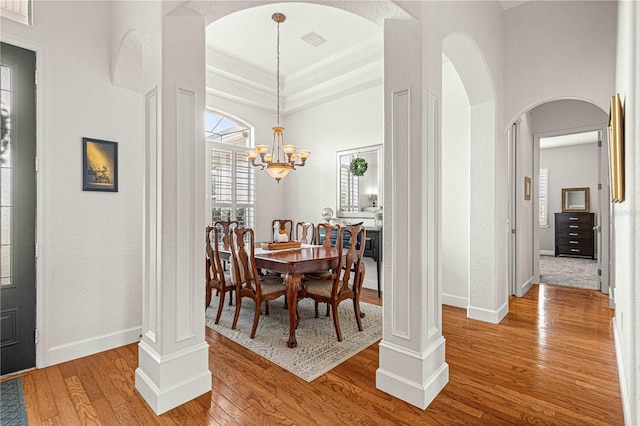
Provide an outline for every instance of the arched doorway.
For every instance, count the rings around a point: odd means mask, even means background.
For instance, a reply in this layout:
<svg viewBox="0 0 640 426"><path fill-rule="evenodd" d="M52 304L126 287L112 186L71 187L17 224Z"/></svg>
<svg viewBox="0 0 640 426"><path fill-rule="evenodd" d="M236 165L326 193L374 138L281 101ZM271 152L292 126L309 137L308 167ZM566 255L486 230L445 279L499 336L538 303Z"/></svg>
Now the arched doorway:
<svg viewBox="0 0 640 426"><path fill-rule="evenodd" d="M607 294L611 285L609 277L610 254L609 204L607 178L608 174L607 135L606 131L608 116L600 107L589 101L578 99L552 99L538 102L514 119L510 131L510 144L513 155L510 159L512 166L511 180L514 190L511 195L513 209L511 216L514 232L510 253L512 274L510 278L510 292L520 297L535 283L558 279L563 282L549 282L553 284L581 286L585 288L597 289ZM589 269L593 276L579 278L573 283L554 276L541 277L540 263L542 256L555 256L555 233L554 214L561 212L561 189L571 187L590 187L590 203L588 211L594 213L595 225L593 249L596 257ZM526 175L532 178L532 201L523 200L521 188L522 178ZM555 144L541 152L541 139ZM541 168L547 185L540 192ZM570 139L567 135L583 135L583 137ZM565 161L570 157L574 161ZM587 259L579 256L575 259Z"/></svg>
<svg viewBox="0 0 640 426"><path fill-rule="evenodd" d="M455 33L444 39L442 53L450 61L443 66L443 92L443 107L454 97L461 99L466 95L468 102L468 111L463 100L451 110L443 112L442 160L443 164L442 188L443 208L443 212L443 249L447 249L444 243L448 232L450 238L456 241L457 247L452 247L443 256L443 300L455 306L466 307L469 318L498 323L508 311L506 279L497 275L497 266L502 239L496 225L498 190L496 150L496 97L493 84L481 51L471 38L465 34ZM456 95L444 90L453 86L447 82L457 80L449 76L456 71L465 93ZM462 232L444 219L447 215L453 215L455 221L463 222ZM460 264L463 271L456 277L448 277L445 272L455 270ZM450 129L457 129L458 135L447 133ZM451 291L450 297L444 298L445 291ZM446 169L444 164L459 165ZM444 282L450 278L453 282Z"/></svg>

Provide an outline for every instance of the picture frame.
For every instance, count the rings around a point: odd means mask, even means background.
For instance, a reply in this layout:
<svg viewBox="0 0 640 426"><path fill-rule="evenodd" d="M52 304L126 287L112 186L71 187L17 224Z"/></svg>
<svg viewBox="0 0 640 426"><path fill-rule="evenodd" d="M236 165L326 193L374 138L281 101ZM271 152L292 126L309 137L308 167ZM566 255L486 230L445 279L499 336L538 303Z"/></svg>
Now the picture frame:
<svg viewBox="0 0 640 426"><path fill-rule="evenodd" d="M611 99L608 129L609 176L610 180L610 197L612 202L619 203L625 201L625 180L624 176L625 172L624 167L625 158L624 147L624 108L621 102L619 94L615 94Z"/></svg>
<svg viewBox="0 0 640 426"><path fill-rule="evenodd" d="M82 138L82 187L83 191L95 191L118 192L118 143L116 142L89 138Z"/></svg>
<svg viewBox="0 0 640 426"><path fill-rule="evenodd" d="M528 201L531 200L531 178L525 175L524 180L524 199Z"/></svg>

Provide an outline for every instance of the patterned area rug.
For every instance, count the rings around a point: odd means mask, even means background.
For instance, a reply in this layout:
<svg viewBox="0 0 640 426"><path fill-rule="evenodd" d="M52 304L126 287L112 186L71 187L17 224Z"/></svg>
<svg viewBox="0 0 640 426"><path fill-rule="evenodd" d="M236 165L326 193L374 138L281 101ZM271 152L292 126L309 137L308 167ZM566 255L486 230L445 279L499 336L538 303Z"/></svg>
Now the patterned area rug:
<svg viewBox="0 0 640 426"><path fill-rule="evenodd" d="M599 279L597 272L597 260L566 257L540 256L540 281L541 283L595 290L600 289Z"/></svg>
<svg viewBox="0 0 640 426"><path fill-rule="evenodd" d="M218 325L214 324L219 299L214 296L212 302L206 313L206 325L214 330L309 382L320 376L382 338L382 307L361 302L361 311L367 315L362 320L364 331L358 331L352 304L348 299L339 306L339 315L343 341L338 343L332 318L325 316L326 309L324 303L319 307L320 317L315 319L314 302L310 299L302 299L299 304L301 316L300 323L296 332L298 347L293 349L287 347L289 328L289 312L283 307L284 297L270 302L270 315L261 315L254 340L249 338L252 325L255 305L252 300L244 298L236 330L231 329L235 306L228 306L228 296Z"/></svg>
<svg viewBox="0 0 640 426"><path fill-rule="evenodd" d="M3 426L27 426L28 424L21 378L19 377L13 379L7 380L0 383L0 425Z"/></svg>

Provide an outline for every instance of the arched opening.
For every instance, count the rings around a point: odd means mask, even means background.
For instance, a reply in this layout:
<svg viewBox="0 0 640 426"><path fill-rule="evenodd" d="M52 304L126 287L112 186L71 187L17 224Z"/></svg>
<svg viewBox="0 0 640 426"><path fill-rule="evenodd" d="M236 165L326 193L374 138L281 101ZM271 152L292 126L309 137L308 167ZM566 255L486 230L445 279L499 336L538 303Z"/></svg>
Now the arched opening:
<svg viewBox="0 0 640 426"><path fill-rule="evenodd" d="M497 323L508 311L506 281L496 274L499 248L496 225L496 213L499 203L496 177L497 173L495 117L495 91L484 59L478 46L466 34L453 34L444 39L442 51L451 64L443 63L443 91L443 129L454 129L465 134L458 135L443 133L443 164L461 164L452 170L443 171L442 186L443 202L442 218L452 213L458 220L463 221L464 237L456 237L452 232L461 233L460 229L452 230L453 225L443 220L443 247L448 232L451 238L458 238L455 249L451 248L443 259L443 280L448 279L453 281L442 283L443 291L455 291L450 299L443 297L444 302L460 306L466 303L467 315L471 318ZM462 94L456 95L444 91L452 88L452 70L456 71L468 100L468 113L463 99L451 111L444 108L454 98L462 99ZM461 263L463 272L456 277L444 275L455 268ZM461 157L456 162L455 144L462 148ZM468 120L468 138L463 126ZM445 147L451 139L456 139L450 147ZM455 175L459 169L461 176ZM449 212L446 208L455 209ZM455 183L458 187L450 187Z"/></svg>
<svg viewBox="0 0 640 426"><path fill-rule="evenodd" d="M511 195L513 207L511 220L515 231L510 249L511 267L510 288L512 295L523 296L534 282L585 288L609 293L610 235L608 190L607 115L600 107L588 101L575 99L555 99L540 101L518 116L512 123L510 142L513 154L510 159L512 166L511 178L513 190ZM590 201L581 215L593 220L594 231L576 237L576 231L566 243L556 224L556 219L561 220L564 210L562 204L562 188L589 188ZM524 176L530 176L532 181L531 200L524 200L522 182Z"/></svg>

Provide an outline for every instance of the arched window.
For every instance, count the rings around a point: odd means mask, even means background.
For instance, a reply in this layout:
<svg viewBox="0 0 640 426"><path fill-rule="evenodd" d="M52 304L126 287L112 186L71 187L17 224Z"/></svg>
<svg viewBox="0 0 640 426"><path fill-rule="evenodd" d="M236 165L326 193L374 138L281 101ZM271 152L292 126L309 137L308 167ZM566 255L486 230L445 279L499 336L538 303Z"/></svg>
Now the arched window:
<svg viewBox="0 0 640 426"><path fill-rule="evenodd" d="M245 153L250 145L252 128L221 113L208 109L206 113L206 138L210 154L210 219L212 223L218 220L237 220L241 226L254 227L254 191L254 169L250 164Z"/></svg>

